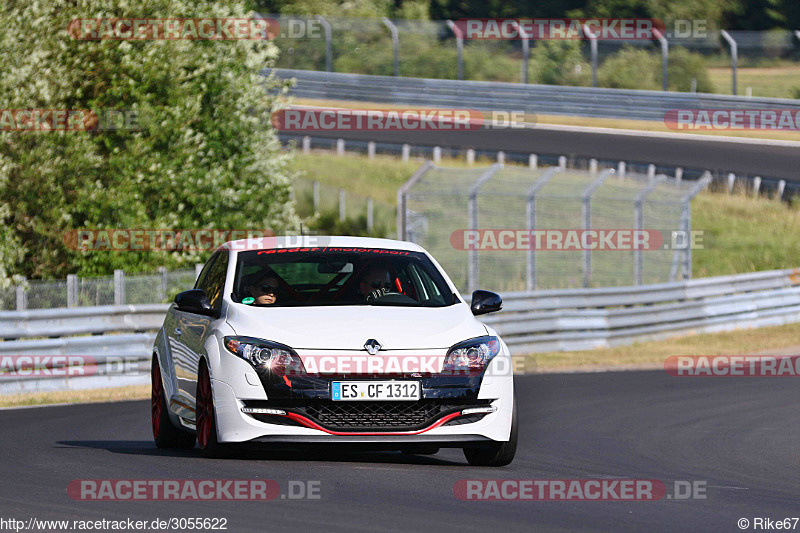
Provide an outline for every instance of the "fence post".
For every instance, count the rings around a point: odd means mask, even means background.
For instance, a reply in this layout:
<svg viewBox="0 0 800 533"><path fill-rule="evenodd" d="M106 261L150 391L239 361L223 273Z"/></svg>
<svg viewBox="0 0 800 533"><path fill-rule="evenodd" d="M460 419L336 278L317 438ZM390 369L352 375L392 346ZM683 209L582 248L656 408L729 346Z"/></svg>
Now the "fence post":
<svg viewBox="0 0 800 533"><path fill-rule="evenodd" d="M566 156L559 156L558 161L558 166L562 171L566 170L567 159Z"/></svg>
<svg viewBox="0 0 800 533"><path fill-rule="evenodd" d="M668 64L669 48L667 39L658 29L654 28L653 30L654 34L660 42L662 55L662 90L666 92L668 89Z"/></svg>
<svg viewBox="0 0 800 533"><path fill-rule="evenodd" d="M338 198L339 196L339 220L343 222L346 218L346 192L344 188L340 188Z"/></svg>
<svg viewBox="0 0 800 533"><path fill-rule="evenodd" d="M308 154L310 153L311 145L311 140L310 136L303 136L302 141L302 150L304 154Z"/></svg>
<svg viewBox="0 0 800 533"><path fill-rule="evenodd" d="M626 170L626 163L623 161L618 162L617 175L620 178L625 178Z"/></svg>
<svg viewBox="0 0 800 533"><path fill-rule="evenodd" d="M595 159L593 157L590 161L589 170L592 177L596 176L598 168L598 161Z"/></svg>
<svg viewBox="0 0 800 533"><path fill-rule="evenodd" d="M549 167L531 187L527 192L526 203L526 217L527 225L526 229L530 232L536 230L536 196L541 189L561 170L557 167ZM531 242L526 253L526 289L528 292L535 290L536 282L536 258L535 241L531 232Z"/></svg>
<svg viewBox="0 0 800 533"><path fill-rule="evenodd" d="M431 161L427 161L398 189L397 198L397 219L396 223L398 236L398 240L406 240L407 210L407 194L416 183L434 166Z"/></svg>
<svg viewBox="0 0 800 533"><path fill-rule="evenodd" d="M529 84L529 79L528 71L529 65L530 49L529 42L531 36L527 34L521 26L516 21L512 24L519 33L522 43L523 57L521 67L521 82L524 84Z"/></svg>
<svg viewBox="0 0 800 533"><path fill-rule="evenodd" d="M326 71L333 72L332 61L332 29L330 24L325 18L320 15L316 15L316 19L322 24L324 30L326 42Z"/></svg>
<svg viewBox="0 0 800 533"><path fill-rule="evenodd" d="M409 144L403 144L402 147L402 154L401 158L402 162L408 162L410 159L410 148L411 148Z"/></svg>
<svg viewBox="0 0 800 533"><path fill-rule="evenodd" d="M451 20L447 20L446 22L448 26L454 34L456 38L457 52L457 80L464 80L463 49L463 34L460 28L457 27Z"/></svg>
<svg viewBox="0 0 800 533"><path fill-rule="evenodd" d="M753 181L753 192L754 196L758 196L759 195L760 187L762 180L761 176L756 176Z"/></svg>
<svg viewBox="0 0 800 533"><path fill-rule="evenodd" d="M337 139L336 144L336 152L338 156L343 156L345 153L345 140L340 138L341 139Z"/></svg>
<svg viewBox="0 0 800 533"><path fill-rule="evenodd" d="M677 186L681 183L683 176L683 168L681 167L676 167L675 174L675 180Z"/></svg>
<svg viewBox="0 0 800 533"><path fill-rule="evenodd" d="M312 182L313 198L313 206L315 215L320 212L320 183L316 180Z"/></svg>
<svg viewBox="0 0 800 533"><path fill-rule="evenodd" d="M442 151L440 146L437 146L433 147L433 161L437 163L441 162L441 153Z"/></svg>
<svg viewBox="0 0 800 533"><path fill-rule="evenodd" d="M497 163L500 164L504 164L505 162L505 152L503 151L498 151L497 156Z"/></svg>
<svg viewBox="0 0 800 533"><path fill-rule="evenodd" d="M66 279L67 291L67 307L77 307L77 275L72 274L68 274Z"/></svg>
<svg viewBox="0 0 800 533"><path fill-rule="evenodd" d="M125 276L123 270L116 269L114 272L114 299L115 305L125 305Z"/></svg>
<svg viewBox="0 0 800 533"><path fill-rule="evenodd" d="M366 222L368 231L372 231L374 226L374 211L373 200L371 197L367 197L367 218Z"/></svg>
<svg viewBox="0 0 800 533"><path fill-rule="evenodd" d="M475 150L471 148L468 148L466 152L466 160L468 165L470 165L474 164L475 160Z"/></svg>
<svg viewBox="0 0 800 533"><path fill-rule="evenodd" d="M610 175L614 171L611 169L605 169L582 193L582 229L585 231L591 229L591 198L594 193ZM591 257L591 249L584 249L583 266L583 286L588 288L591 284L591 272L592 268Z"/></svg>
<svg viewBox="0 0 800 533"><path fill-rule="evenodd" d="M656 167L653 163L648 165L647 175L648 181L652 181L655 177Z"/></svg>
<svg viewBox="0 0 800 533"><path fill-rule="evenodd" d="M588 25L584 25L584 32L590 41L591 57L592 79L592 87L598 87L598 79L597 75L598 65L598 47L597 36L590 31Z"/></svg>
<svg viewBox="0 0 800 533"><path fill-rule="evenodd" d="M478 229L478 207L477 200L478 194L481 188L502 166L501 164L494 164L481 174L475 182L470 186L468 205L468 214L469 220L468 225L468 229L473 231ZM479 273L478 251L475 247L471 247L468 251L468 269L467 280L468 292L471 293L477 289Z"/></svg>
<svg viewBox="0 0 800 533"><path fill-rule="evenodd" d="M732 79L732 94L737 96L737 74L738 52L738 46L736 42L728 32L722 29L720 32L723 38L726 40L730 47L731 53Z"/></svg>
<svg viewBox="0 0 800 533"><path fill-rule="evenodd" d="M692 274L691 270L692 264L691 237L691 200L702 190L710 184L713 179L710 172L706 171L700 179L695 184L687 194L682 197L681 202L681 228L685 233L687 240L685 249L682 254L680 249L676 248L673 253L673 260L670 272L669 282L676 281L678 262L678 258L683 254L683 263L681 267L683 279L691 279Z"/></svg>
<svg viewBox="0 0 800 533"><path fill-rule="evenodd" d="M785 180L780 180L778 184L777 195L777 199L782 201L782 197L785 190L786 182Z"/></svg>
<svg viewBox="0 0 800 533"><path fill-rule="evenodd" d="M530 154L529 157L529 168L533 169L537 169L538 167L538 156L535 154Z"/></svg>
<svg viewBox="0 0 800 533"><path fill-rule="evenodd" d="M392 42L393 50L394 72L395 77L400 77L399 66L399 44L398 31L397 27L393 24L391 20L384 16L382 19L383 24L387 26L391 33Z"/></svg>
<svg viewBox="0 0 800 533"><path fill-rule="evenodd" d="M24 285L26 278L22 276L20 282L16 287L16 311L22 311L27 309L27 294Z"/></svg>
<svg viewBox="0 0 800 533"><path fill-rule="evenodd" d="M367 146L368 152L368 158L371 159L375 159L376 145L374 141L369 141Z"/></svg>
<svg viewBox="0 0 800 533"><path fill-rule="evenodd" d="M634 209L634 229L637 236L643 229L643 204L648 195L654 191L658 184L666 179L666 175L659 175L639 193L635 199ZM634 282L637 286L642 284L643 264L643 250L637 246L634 249ZM635 238L632 244L636 243Z"/></svg>
<svg viewBox="0 0 800 533"><path fill-rule="evenodd" d="M729 173L727 177L727 190L730 195L733 191L734 186L736 177L734 173Z"/></svg>
<svg viewBox="0 0 800 533"><path fill-rule="evenodd" d="M166 267L162 266L157 269L160 276L160 279L158 295L159 301L163 302L167 298L168 282L168 273Z"/></svg>

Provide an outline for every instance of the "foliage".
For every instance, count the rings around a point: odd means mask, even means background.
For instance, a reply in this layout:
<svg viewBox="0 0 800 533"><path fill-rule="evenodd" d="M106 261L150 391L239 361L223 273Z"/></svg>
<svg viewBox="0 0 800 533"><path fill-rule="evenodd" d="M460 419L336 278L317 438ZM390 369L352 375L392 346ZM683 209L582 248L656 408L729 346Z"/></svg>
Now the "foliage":
<svg viewBox="0 0 800 533"><path fill-rule="evenodd" d="M271 228L277 231L296 228L297 219L288 200L290 175L269 118L275 102L257 71L275 61L278 49L269 41L114 40L92 41L74 39L65 31L71 20L82 18L177 18L190 13L195 17L248 17L242 0L201 3L187 0L66 0L8 0L0 6L0 53L5 61L0 78L0 99L5 109L59 109L124 110L137 113L139 130L34 132L0 132L0 266L0 278L16 272L31 277L64 277L67 273L106 274L118 267L133 271L194 264L208 254L192 252L80 252L67 248L62 237L67 230L84 228Z"/></svg>
<svg viewBox="0 0 800 533"><path fill-rule="evenodd" d="M572 85L587 86L591 84L591 68L582 55L579 41L538 41L531 55L531 62L532 82L537 83L555 85Z"/></svg>
<svg viewBox="0 0 800 533"><path fill-rule="evenodd" d="M645 49L626 46L603 62L598 71L598 81L600 86L612 88L658 90L662 90L662 61L660 52L650 51ZM714 93L714 87L707 73L703 57L679 47L670 50L668 66L669 90L687 92L691 91L692 79L697 80L697 92Z"/></svg>

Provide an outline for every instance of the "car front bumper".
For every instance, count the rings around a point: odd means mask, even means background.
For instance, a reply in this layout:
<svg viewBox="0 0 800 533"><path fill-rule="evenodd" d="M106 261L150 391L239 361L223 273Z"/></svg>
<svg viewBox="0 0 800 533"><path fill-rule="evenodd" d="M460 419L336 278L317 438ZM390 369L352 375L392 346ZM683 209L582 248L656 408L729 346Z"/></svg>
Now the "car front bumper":
<svg viewBox="0 0 800 533"><path fill-rule="evenodd" d="M441 405L441 410L414 427L342 427L337 424L330 424L331 418L321 420L320 411L313 411L312 406L329 405L320 394L321 387L312 387L308 396L297 391L292 394L293 398L269 396L270 400L246 400L237 395L231 385L218 379L211 379L215 402L218 438L220 442L317 442L405 444L436 443L440 446L464 446L494 441L507 441L510 436L514 397L513 378L493 376L487 383L487 379L462 387L436 387L435 381L429 381L427 388L423 379L423 401ZM256 416L242 412L242 408L259 406L281 410L287 414ZM461 416L462 409L491 406L497 410L480 417ZM365 406L372 402L336 402ZM416 402L393 402L409 407Z"/></svg>

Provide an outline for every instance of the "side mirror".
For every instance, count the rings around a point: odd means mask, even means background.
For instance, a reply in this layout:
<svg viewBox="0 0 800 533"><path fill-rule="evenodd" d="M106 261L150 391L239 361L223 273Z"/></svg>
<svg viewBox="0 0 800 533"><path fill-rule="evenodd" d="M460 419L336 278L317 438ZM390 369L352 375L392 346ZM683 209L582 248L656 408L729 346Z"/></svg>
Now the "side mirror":
<svg viewBox="0 0 800 533"><path fill-rule="evenodd" d="M481 290L477 290L473 292L472 297L471 310L474 316L480 315L502 310L502 298L497 294L492 292Z"/></svg>
<svg viewBox="0 0 800 533"><path fill-rule="evenodd" d="M212 307L208 297L202 289L193 289L178 293L174 300L177 310L208 316L215 317L219 316L218 312Z"/></svg>

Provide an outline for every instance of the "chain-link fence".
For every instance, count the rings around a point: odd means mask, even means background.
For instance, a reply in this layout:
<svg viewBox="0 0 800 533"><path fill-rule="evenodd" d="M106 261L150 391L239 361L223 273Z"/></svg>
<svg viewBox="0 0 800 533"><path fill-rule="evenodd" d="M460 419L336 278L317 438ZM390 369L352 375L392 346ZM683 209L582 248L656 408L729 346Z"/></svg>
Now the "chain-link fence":
<svg viewBox="0 0 800 533"><path fill-rule="evenodd" d="M306 219L318 214L344 222L350 221L362 226L369 234L382 237L391 236L395 234L395 207L388 204L363 195L314 180L299 178L293 181L293 192L297 214Z"/></svg>
<svg viewBox="0 0 800 533"><path fill-rule="evenodd" d="M374 19L360 19L265 15L278 21L280 32L275 41L281 52L276 66L280 68L410 77L477 80L643 89L708 92L731 94L735 78L739 78L736 95L795 97L800 94L800 76L796 68L800 55L800 32L787 30L753 31L722 31L710 29L696 21L676 21L666 27L665 34L649 39L590 38L559 40L537 39L463 39L463 22ZM735 72L739 67L790 67L773 71ZM777 75L782 83L769 83ZM669 68L665 81L663 65Z"/></svg>
<svg viewBox="0 0 800 533"><path fill-rule="evenodd" d="M191 289L194 285L197 274L202 265L196 265L195 269L185 269L169 271L163 268L153 274L126 274L120 270L116 271L114 276L86 278L70 275L67 280L52 281L40 280L29 280L20 285L0 290L0 310L11 310L41 309L86 306L169 303L178 292Z"/></svg>
<svg viewBox="0 0 800 533"><path fill-rule="evenodd" d="M519 291L540 289L648 284L686 279L691 276L691 240L690 200L711 181L708 175L695 182L673 179L662 175L620 174L611 169L574 170L562 167L530 168L496 165L486 168L442 168L427 162L400 190L398 224L400 238L415 242L426 248L443 266L461 291L471 291L479 287L499 291Z"/></svg>

